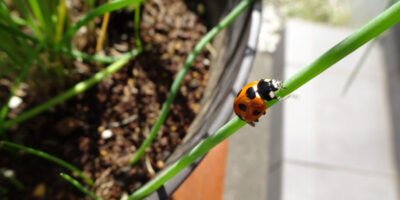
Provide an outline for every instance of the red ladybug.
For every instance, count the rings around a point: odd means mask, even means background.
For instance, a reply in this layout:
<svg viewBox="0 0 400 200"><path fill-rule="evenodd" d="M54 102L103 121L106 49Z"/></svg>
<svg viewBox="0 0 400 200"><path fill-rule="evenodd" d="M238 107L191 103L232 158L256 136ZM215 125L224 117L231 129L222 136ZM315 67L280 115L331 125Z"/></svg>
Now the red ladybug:
<svg viewBox="0 0 400 200"><path fill-rule="evenodd" d="M265 101L269 101L273 99L278 99L274 92L283 87L280 81L268 79L262 79L259 81L251 82L242 88L237 95L234 101L234 110L237 115L241 119L245 121L252 126L255 126L254 122L258 122L258 118L265 113L266 105Z"/></svg>

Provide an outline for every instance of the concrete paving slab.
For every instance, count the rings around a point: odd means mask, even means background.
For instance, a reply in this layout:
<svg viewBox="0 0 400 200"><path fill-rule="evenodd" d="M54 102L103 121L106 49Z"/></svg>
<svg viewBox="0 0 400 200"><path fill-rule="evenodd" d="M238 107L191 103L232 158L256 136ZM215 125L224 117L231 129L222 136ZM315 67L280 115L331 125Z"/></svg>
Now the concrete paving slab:
<svg viewBox="0 0 400 200"><path fill-rule="evenodd" d="M233 200L252 199L267 199L268 163L268 148L269 138L268 131L270 126L268 118L272 116L269 112L267 115L262 117L259 123L254 127L246 125L236 133L229 138L228 153L226 171L224 193L224 200ZM256 57L255 66L250 74L249 81L258 80L272 74L272 66L266 63L272 62L270 55L257 55Z"/></svg>
<svg viewBox="0 0 400 200"><path fill-rule="evenodd" d="M279 166L283 168L281 199L390 199L398 199L397 167L395 161L393 136L394 132L390 111L389 96L387 86L384 55L381 47L375 46L346 96L341 96L344 84L365 49L361 48L338 63L294 93L291 98L284 101L283 126L283 163ZM298 20L288 20L286 28L285 79L293 74L350 34L352 30L340 29L306 22Z"/></svg>
<svg viewBox="0 0 400 200"><path fill-rule="evenodd" d="M320 166L310 166L310 164L290 162L284 165L283 188L288 192L284 192L281 199L286 200L358 200L397 200L398 196L396 194L397 187L395 187L396 181L394 177L380 176L332 168L328 169Z"/></svg>
<svg viewBox="0 0 400 200"><path fill-rule="evenodd" d="M260 118L260 122L255 125L257 127L245 126L229 138L228 153L226 169L224 192L224 200L238 200L249 199L266 200L268 197L268 181L270 157L269 153L273 149L270 145L271 123L281 123L280 116L275 114L280 110L280 106L274 106L274 108L268 110L266 115ZM259 40L253 68L247 82L259 80L263 78L276 78L276 74L283 74L275 69L283 69L283 46L281 42L281 21L275 21L280 19L273 7L263 7L263 14ZM276 159L280 149L274 147L280 147L281 145L277 144L272 147L279 150L272 155ZM279 181L280 174L276 173L271 176ZM272 40L266 40L266 38L275 38ZM265 9L269 14L265 14Z"/></svg>

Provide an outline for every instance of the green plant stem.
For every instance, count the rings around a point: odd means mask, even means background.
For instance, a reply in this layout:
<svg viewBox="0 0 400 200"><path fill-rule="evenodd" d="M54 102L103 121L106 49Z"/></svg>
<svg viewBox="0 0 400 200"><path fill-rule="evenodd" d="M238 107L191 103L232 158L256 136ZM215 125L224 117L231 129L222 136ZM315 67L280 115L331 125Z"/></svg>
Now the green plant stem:
<svg viewBox="0 0 400 200"><path fill-rule="evenodd" d="M24 186L18 179L13 176L7 176L6 173L5 175L1 169L0 171L0 175L9 181L16 189L20 191L24 190L25 187Z"/></svg>
<svg viewBox="0 0 400 200"><path fill-rule="evenodd" d="M56 105L74 96L83 92L109 75L115 72L124 66L132 57L137 56L141 51L136 49L130 56L124 57L110 65L106 68L99 72L95 74L90 78L84 81L77 83L74 87L51 99L19 115L15 118L7 121L3 124L4 129L7 129L14 125L15 125L31 118Z"/></svg>
<svg viewBox="0 0 400 200"><path fill-rule="evenodd" d="M136 4L135 2L135 9L134 24L134 28L135 40L137 48L142 49L142 44L140 39L139 28L141 8L141 2L137 2Z"/></svg>
<svg viewBox="0 0 400 200"><path fill-rule="evenodd" d="M50 161L58 164L68 169L74 173L75 173L84 180L87 184L92 185L94 184L92 180L88 177L81 171L77 168L65 161L61 159L42 151L27 147L14 143L7 141L0 141L0 148L3 147L18 149L22 150L26 152L37 156Z"/></svg>
<svg viewBox="0 0 400 200"><path fill-rule="evenodd" d="M164 122L168 114L171 105L177 93L182 82L184 77L198 54L202 51L206 44L210 42L219 32L229 25L251 4L252 0L244 0L235 7L226 17L221 20L219 24L210 30L198 43L194 48L193 52L187 57L182 68L178 73L171 87L169 95L162 107L161 112L157 120L151 130L149 135L142 144L134 155L130 162L131 166L138 162L144 153L146 148L149 146L156 136L161 126Z"/></svg>
<svg viewBox="0 0 400 200"><path fill-rule="evenodd" d="M9 33L22 38L31 40L33 42L38 43L39 41L38 39L24 33L20 30L13 27L8 26L1 23L0 24L0 30L2 30Z"/></svg>
<svg viewBox="0 0 400 200"><path fill-rule="evenodd" d="M400 21L400 2L398 2L392 6L370 21L354 33L333 47L313 62L307 66L303 68L283 83L283 85L286 89L277 91L277 96L281 97L281 98L286 96L306 83L352 52L370 40L376 37ZM277 100L269 101L267 107L271 106L277 102Z"/></svg>
<svg viewBox="0 0 400 200"><path fill-rule="evenodd" d="M64 43L70 39L79 29L80 28L96 17L104 14L108 12L112 12L113 11L130 5L134 3L141 2L144 0L115 0L110 2L109 2L102 5L97 8L90 11L85 15L76 23L72 26L68 28L66 32L60 41L56 45L56 50L60 50L63 44Z"/></svg>
<svg viewBox="0 0 400 200"><path fill-rule="evenodd" d="M32 12L39 24L39 27L43 29L44 31L46 28L46 24L39 5L39 1L35 0L28 0L29 4L31 8Z"/></svg>
<svg viewBox="0 0 400 200"><path fill-rule="evenodd" d="M57 10L58 8L58 13L56 29L55 42L58 42L61 38L64 28L66 13L66 9L65 0L59 0L59 4Z"/></svg>
<svg viewBox="0 0 400 200"><path fill-rule="evenodd" d="M26 66L22 71L21 73L15 81L10 91L9 97L7 99L5 104L1 107L0 114L0 124L3 124L4 121L7 116L9 108L8 105L12 97L16 91L20 84L27 74L28 70L28 69ZM0 126L0 139L3 139L5 136L3 127Z"/></svg>
<svg viewBox="0 0 400 200"><path fill-rule="evenodd" d="M284 82L285 89L282 89L277 92L277 96L283 97L289 94L331 66L338 61L343 58L368 41L377 36L400 21L400 3L396 3L357 31L329 50L309 65L305 67ZM148 195L157 189L183 169L192 163L214 147L217 143L218 144L246 124L236 116L215 133L200 143L193 149L172 165L141 188L134 192L129 198L131 200L138 200ZM268 107L269 107L275 104L277 100L267 101Z"/></svg>
<svg viewBox="0 0 400 200"><path fill-rule="evenodd" d="M40 40L44 39L43 38L42 32L38 29L40 28L35 24L33 17L30 14L30 13L25 6L24 2L21 0L15 0L14 2L17 6L19 10L26 20L27 24L33 31L38 39Z"/></svg>
<svg viewBox="0 0 400 200"><path fill-rule="evenodd" d="M68 54L76 58L79 58L85 60L90 60L95 61L100 63L104 63L109 64L107 63L112 63L123 58L130 57L136 55L138 50L136 50L136 49L116 57L112 56L104 56L92 55L81 52L77 50L72 50L65 48L63 48L62 51L63 53Z"/></svg>
<svg viewBox="0 0 400 200"><path fill-rule="evenodd" d="M86 188L78 181L67 174L61 173L60 172L60 176L70 183L78 189L84 193L88 196L96 200L102 200L102 199L98 197L92 192Z"/></svg>
<svg viewBox="0 0 400 200"><path fill-rule="evenodd" d="M239 117L235 117L222 127L214 134L210 136L200 143L194 148L171 166L153 179L141 188L133 193L128 199L131 200L137 200L142 198L146 196L158 188L167 181L174 176L180 171L195 161L210 150L215 146L234 133L247 123L243 121L238 118Z"/></svg>

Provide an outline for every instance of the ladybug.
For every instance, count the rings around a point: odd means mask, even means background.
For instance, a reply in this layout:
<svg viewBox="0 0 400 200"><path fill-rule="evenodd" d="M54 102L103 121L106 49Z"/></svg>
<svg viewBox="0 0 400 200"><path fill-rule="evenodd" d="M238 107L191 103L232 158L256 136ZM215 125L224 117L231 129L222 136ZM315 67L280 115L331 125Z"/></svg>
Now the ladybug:
<svg viewBox="0 0 400 200"><path fill-rule="evenodd" d="M258 118L265 113L267 107L265 101L269 101L273 99L278 99L274 92L282 88L282 82L277 80L269 79L262 79L259 81L255 81L248 84L241 89L238 93L234 101L234 110L236 114L241 120L246 121L249 125L254 126L254 122L258 122Z"/></svg>

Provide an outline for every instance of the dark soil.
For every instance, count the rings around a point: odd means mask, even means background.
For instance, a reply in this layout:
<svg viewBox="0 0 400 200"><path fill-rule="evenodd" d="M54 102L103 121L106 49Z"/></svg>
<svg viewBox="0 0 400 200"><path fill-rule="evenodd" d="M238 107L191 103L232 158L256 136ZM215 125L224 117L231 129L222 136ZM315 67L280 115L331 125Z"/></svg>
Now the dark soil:
<svg viewBox="0 0 400 200"><path fill-rule="evenodd" d="M208 54L205 50L198 56L191 69L186 76L169 114L157 137L140 162L132 168L128 164L129 160L149 132L156 120L162 105L166 98L171 84L177 71L182 68L184 60L194 46L206 32L205 26L200 23L198 17L188 9L182 0L149 0L142 6L142 17L140 27L140 33L145 51L130 61L128 65L89 90L24 123L12 128L8 133L10 140L19 144L38 149L59 157L76 166L95 180L95 186L90 189L104 199L118 199L125 193L130 193L147 181L153 176L153 170L157 173L163 166L165 160L181 141L196 113L208 78ZM24 184L25 189L21 192L0 176L0 185L8 189L6 195L0 195L0 199L86 199L83 194L60 177L60 172L71 174L64 168L35 156L4 150L0 152L0 169L10 169L14 171L16 178ZM133 30L133 13L122 9L111 14L104 51L108 54L115 55L136 48ZM75 61L74 83L85 79L102 67L95 63ZM26 84L21 90L26 93L23 104L18 108L10 111L9 117L13 117L25 109L44 101L32 92ZM93 38L86 38L79 36L76 42L83 44L78 46L87 52L93 53L95 44ZM113 135L109 138L101 137L104 130L110 130ZM2 91L9 87L0 83ZM96 27L100 27L100 21L96 21ZM146 159L151 165L146 165Z"/></svg>

